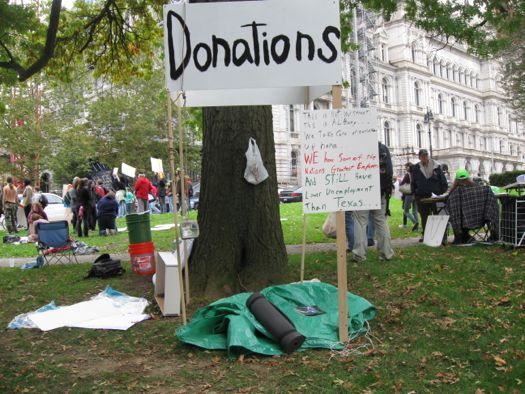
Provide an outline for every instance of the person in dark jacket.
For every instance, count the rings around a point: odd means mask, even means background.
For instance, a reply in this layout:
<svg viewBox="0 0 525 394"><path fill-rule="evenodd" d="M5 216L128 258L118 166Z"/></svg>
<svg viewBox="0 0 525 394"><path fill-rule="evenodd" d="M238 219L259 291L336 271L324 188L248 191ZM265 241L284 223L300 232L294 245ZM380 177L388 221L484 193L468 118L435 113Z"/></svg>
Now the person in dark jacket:
<svg viewBox="0 0 525 394"><path fill-rule="evenodd" d="M118 210L119 206L116 200L114 191L110 191L103 197L99 200L96 207L97 209L97 216L99 231L99 235L111 235L117 233L116 222L116 218L118 214Z"/></svg>
<svg viewBox="0 0 525 394"><path fill-rule="evenodd" d="M448 188L448 183L446 179L441 166L439 162L429 157L429 152L425 149L421 149L418 154L420 162L415 164L412 173L411 185L421 219L422 229L422 235L419 241L423 242L425 229L428 217L430 213L437 214L438 212L437 207L435 203L424 203L420 200L433 196L431 194L440 195L446 192Z"/></svg>
<svg viewBox="0 0 525 394"><path fill-rule="evenodd" d="M380 177L380 189L379 191L381 204L379 209L352 211L352 216L354 223L354 245L352 251L352 259L355 261L362 261L366 260L366 251L368 242L366 229L370 217L374 223L377 237L377 248L380 260L391 260L394 255L391 243L391 237L386 215L387 200L392 192L392 180L393 170L390 152L384 144L378 142L379 169Z"/></svg>
<svg viewBox="0 0 525 394"><path fill-rule="evenodd" d="M162 178L158 183L157 190L157 195L160 206L160 210L162 214L166 212L166 186L165 182Z"/></svg>
<svg viewBox="0 0 525 394"><path fill-rule="evenodd" d="M83 236L88 237L89 227L90 203L90 192L87 185L89 181L85 178L81 178L78 182L76 190L77 206L77 216L75 226L76 231L78 236L81 237Z"/></svg>

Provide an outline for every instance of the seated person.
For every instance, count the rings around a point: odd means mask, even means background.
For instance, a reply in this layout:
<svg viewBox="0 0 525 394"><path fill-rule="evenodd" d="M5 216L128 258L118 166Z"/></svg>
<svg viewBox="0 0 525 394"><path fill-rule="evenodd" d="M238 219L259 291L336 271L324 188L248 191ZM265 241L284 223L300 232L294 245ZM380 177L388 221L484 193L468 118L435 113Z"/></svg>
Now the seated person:
<svg viewBox="0 0 525 394"><path fill-rule="evenodd" d="M36 233L36 227L37 223L41 222L48 223L48 219L47 215L39 202L35 202L31 204L31 209L28 215L28 242L38 242L38 236Z"/></svg>
<svg viewBox="0 0 525 394"><path fill-rule="evenodd" d="M450 216L450 222L454 232L454 244L466 244L473 240L468 230L482 227L486 222L490 223L490 227L491 239L497 239L497 224L499 220L499 215L497 201L489 186L480 186L473 182L468 171L464 169L459 169L456 173L455 181L450 191L447 202L447 210Z"/></svg>
<svg viewBox="0 0 525 394"><path fill-rule="evenodd" d="M119 207L115 197L115 192L110 191L103 197L98 201L97 206L97 218L99 230L100 235L114 234L117 232L116 225L116 218L118 214L118 209Z"/></svg>

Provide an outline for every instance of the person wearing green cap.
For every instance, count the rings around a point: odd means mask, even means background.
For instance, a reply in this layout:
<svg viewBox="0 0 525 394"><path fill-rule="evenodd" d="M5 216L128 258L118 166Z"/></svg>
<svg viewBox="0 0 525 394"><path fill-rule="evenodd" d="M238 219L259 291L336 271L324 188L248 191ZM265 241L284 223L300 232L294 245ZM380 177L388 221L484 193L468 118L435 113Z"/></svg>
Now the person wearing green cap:
<svg viewBox="0 0 525 394"><path fill-rule="evenodd" d="M471 180L471 177L469 172L465 169L458 169L455 175L455 179L450 191L450 194L459 187L469 187L476 186L476 183Z"/></svg>
<svg viewBox="0 0 525 394"><path fill-rule="evenodd" d="M475 182L471 181L470 174L466 169L458 169L455 175L455 179L450 191L449 196L447 203L447 210L451 215L453 210L450 203L454 201L459 194L459 188L467 188L477 186ZM454 239L453 243L457 245L460 244L465 244L469 243L471 236L470 238L469 230L465 228L460 229L452 226L454 233Z"/></svg>

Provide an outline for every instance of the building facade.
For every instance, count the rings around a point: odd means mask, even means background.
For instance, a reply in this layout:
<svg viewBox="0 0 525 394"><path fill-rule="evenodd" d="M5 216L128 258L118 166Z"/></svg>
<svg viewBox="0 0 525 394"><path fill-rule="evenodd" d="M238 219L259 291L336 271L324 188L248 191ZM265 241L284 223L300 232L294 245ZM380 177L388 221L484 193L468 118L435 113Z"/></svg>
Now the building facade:
<svg viewBox="0 0 525 394"><path fill-rule="evenodd" d="M343 106L377 107L380 117L380 140L390 148L393 158L395 175L402 177L406 161L418 162L417 153L420 148L430 149L434 158L447 165L452 175L459 168L467 168L472 174L487 179L491 173L525 169L525 128L506 103L507 96L500 86L501 75L498 61L482 60L468 53L467 48L457 43L451 46L417 29L398 15L387 22L369 12L357 10L354 15L354 41L359 44L359 51L344 56L342 72L349 85L343 92ZM278 183L283 184L301 184L301 173L299 112L305 108L301 105L273 106ZM330 96L317 99L309 108L322 109L331 108Z"/></svg>

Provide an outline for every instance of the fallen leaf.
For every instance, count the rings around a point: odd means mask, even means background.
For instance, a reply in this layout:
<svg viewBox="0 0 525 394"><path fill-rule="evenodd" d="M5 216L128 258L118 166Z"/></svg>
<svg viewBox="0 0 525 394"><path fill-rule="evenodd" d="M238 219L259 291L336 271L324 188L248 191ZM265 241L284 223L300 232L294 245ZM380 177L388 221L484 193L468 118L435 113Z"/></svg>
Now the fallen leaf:
<svg viewBox="0 0 525 394"><path fill-rule="evenodd" d="M507 362L502 358L498 356L494 356L493 358L497 366L503 366L507 365Z"/></svg>

